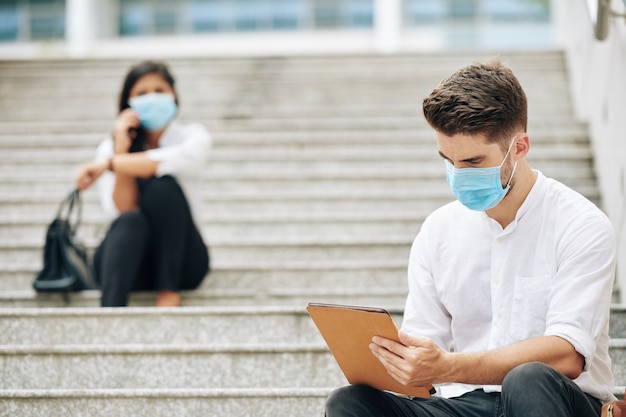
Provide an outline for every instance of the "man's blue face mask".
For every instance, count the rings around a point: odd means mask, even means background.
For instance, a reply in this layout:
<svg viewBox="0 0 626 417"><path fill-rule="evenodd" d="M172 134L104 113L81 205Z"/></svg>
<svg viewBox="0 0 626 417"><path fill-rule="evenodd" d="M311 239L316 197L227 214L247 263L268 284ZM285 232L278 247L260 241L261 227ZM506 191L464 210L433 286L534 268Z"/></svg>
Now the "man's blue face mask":
<svg viewBox="0 0 626 417"><path fill-rule="evenodd" d="M516 160L506 186L503 187L501 181L501 168L509 154L511 148L516 139L514 138L507 151L501 164L498 166L486 168L456 168L449 161L444 160L446 167L446 178L452 192L455 196L463 205L472 210L481 211L487 210L493 208L502 200L509 190L512 179L518 162Z"/></svg>
<svg viewBox="0 0 626 417"><path fill-rule="evenodd" d="M178 111L174 96L172 94L158 93L151 93L131 98L128 103L132 109L138 114L141 124L147 131L158 131L167 125L175 116Z"/></svg>

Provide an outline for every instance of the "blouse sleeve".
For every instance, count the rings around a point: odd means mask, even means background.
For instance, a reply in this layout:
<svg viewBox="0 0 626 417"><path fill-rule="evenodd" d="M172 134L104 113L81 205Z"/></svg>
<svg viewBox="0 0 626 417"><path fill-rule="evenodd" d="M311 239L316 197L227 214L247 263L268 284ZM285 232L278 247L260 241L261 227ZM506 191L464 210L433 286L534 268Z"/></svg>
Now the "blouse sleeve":
<svg viewBox="0 0 626 417"><path fill-rule="evenodd" d="M109 221L117 217L119 213L112 197L115 183L115 177L113 173L109 171L105 171L98 180L96 184L100 202L105 216ZM113 156L113 143L112 138L108 138L101 143L97 148L95 160L98 161L105 161Z"/></svg>
<svg viewBox="0 0 626 417"><path fill-rule="evenodd" d="M193 176L197 176L201 174L201 170L207 162L212 144L212 139L207 129L203 126L199 124L191 124L183 127L181 132L175 132L183 136L183 140L179 143L174 144L170 146L165 146L147 151L147 157L152 160L159 162L156 175L161 176L171 174L183 174Z"/></svg>

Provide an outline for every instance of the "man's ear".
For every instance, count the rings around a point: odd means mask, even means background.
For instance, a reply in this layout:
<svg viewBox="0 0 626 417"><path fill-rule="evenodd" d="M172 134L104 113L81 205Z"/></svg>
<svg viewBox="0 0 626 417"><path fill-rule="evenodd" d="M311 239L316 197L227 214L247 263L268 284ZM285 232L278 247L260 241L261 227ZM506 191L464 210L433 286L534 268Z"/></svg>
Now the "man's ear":
<svg viewBox="0 0 626 417"><path fill-rule="evenodd" d="M514 160L519 161L526 157L530 149L530 139L527 133L525 132L516 136L515 142L511 150L512 155L513 153Z"/></svg>

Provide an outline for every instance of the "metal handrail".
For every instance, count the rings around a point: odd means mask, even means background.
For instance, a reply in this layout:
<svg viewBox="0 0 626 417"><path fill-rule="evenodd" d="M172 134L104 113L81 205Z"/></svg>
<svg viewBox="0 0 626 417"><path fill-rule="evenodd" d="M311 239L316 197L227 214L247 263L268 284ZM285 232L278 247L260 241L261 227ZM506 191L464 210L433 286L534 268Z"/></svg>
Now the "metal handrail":
<svg viewBox="0 0 626 417"><path fill-rule="evenodd" d="M602 41L608 37L610 21L611 17L621 17L626 18L626 14L615 12L611 7L611 0L586 0L587 8L591 22L594 28L594 35L597 40ZM625 4L626 6L626 0L623 0Z"/></svg>

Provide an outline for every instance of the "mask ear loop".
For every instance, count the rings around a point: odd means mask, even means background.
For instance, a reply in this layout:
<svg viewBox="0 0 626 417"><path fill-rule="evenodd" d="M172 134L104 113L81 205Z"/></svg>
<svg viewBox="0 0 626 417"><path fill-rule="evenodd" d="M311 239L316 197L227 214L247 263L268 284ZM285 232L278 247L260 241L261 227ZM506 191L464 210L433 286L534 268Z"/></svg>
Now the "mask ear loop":
<svg viewBox="0 0 626 417"><path fill-rule="evenodd" d="M516 140L517 135L515 136L514 136L503 158L503 160L499 166L499 167L503 167L502 166L506 160L506 159L508 156L512 147Z"/></svg>
<svg viewBox="0 0 626 417"><path fill-rule="evenodd" d="M503 188L508 188L510 185L516 169L517 165L517 161L515 161L514 166L512 171L508 182L507 183L506 187Z"/></svg>
<svg viewBox="0 0 626 417"><path fill-rule="evenodd" d="M516 140L517 135L515 136L514 136L509 146L502 162L499 167L501 168L508 156L512 147ZM510 185L516 169L518 163L519 162L515 161L512 171L506 186L502 188L504 189L508 189Z"/></svg>

